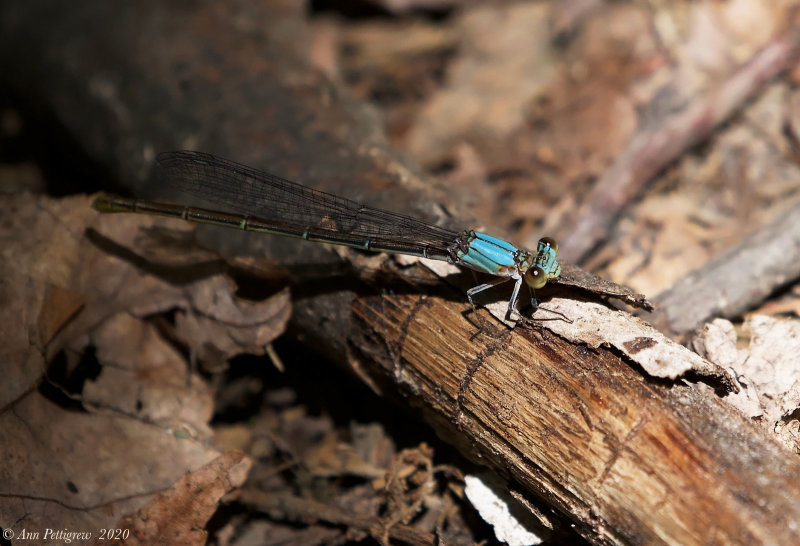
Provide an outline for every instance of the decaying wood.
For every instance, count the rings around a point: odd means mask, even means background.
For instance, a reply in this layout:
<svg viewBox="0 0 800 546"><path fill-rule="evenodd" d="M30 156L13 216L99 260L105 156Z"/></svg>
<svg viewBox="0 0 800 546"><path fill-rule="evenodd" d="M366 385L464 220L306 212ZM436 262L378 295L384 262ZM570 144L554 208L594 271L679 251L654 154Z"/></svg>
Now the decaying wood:
<svg viewBox="0 0 800 546"><path fill-rule="evenodd" d="M564 226L560 239L563 256L568 260L578 262L600 243L625 205L641 191L644 184L690 147L705 139L720 124L737 111L748 98L768 81L789 66L800 52L800 11L795 11L792 22L787 23L787 31L763 49L719 87L701 97L680 112L666 118L654 128L646 128L635 134L625 149L584 198L581 206L569 216L575 220L574 225Z"/></svg>
<svg viewBox="0 0 800 546"><path fill-rule="evenodd" d="M705 389L647 380L614 350L569 342L551 332L545 324L511 330L485 325L476 337L476 327L463 317L463 304L417 295L385 295L358 298L353 305L356 329L351 341L353 363L376 383L396 389L431 422L438 432L468 455L512 477L571 517L581 534L597 543L798 543L800 530L786 523L800 519L800 464L741 415Z"/></svg>
<svg viewBox="0 0 800 546"><path fill-rule="evenodd" d="M715 317L733 318L764 301L769 295L791 281L800 277L800 210L792 209L770 224L760 229L699 269L682 278L666 291L656 298L658 308L649 319L662 330L680 335L689 333L703 323Z"/></svg>

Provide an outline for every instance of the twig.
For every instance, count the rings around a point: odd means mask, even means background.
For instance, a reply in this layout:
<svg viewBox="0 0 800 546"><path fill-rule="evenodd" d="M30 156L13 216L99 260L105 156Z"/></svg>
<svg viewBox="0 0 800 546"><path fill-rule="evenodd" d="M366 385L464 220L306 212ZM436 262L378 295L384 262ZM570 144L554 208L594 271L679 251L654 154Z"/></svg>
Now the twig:
<svg viewBox="0 0 800 546"><path fill-rule="evenodd" d="M737 245L697 270L688 274L656 298L657 311L646 318L662 331L677 334L685 334L712 317L735 317L761 302L771 293L788 282L800 277L800 210L792 209L777 220L747 237Z"/></svg>
<svg viewBox="0 0 800 546"><path fill-rule="evenodd" d="M659 126L653 129L643 129L633 136L626 148L590 191L575 214L569 217L578 219L575 225L562 230L560 253L565 260L578 263L603 240L623 208L629 203L649 180L687 149L708 137L716 126L731 116L751 96L767 82L789 66L800 52L800 15L795 11L785 33L763 49L721 86L700 98L683 111L668 118Z"/></svg>

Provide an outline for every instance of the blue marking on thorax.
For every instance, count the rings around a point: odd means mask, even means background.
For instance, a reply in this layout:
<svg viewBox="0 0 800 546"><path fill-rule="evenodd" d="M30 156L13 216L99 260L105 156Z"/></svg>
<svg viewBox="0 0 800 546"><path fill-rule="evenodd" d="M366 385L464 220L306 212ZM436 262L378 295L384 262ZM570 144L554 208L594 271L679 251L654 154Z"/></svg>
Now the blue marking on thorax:
<svg viewBox="0 0 800 546"><path fill-rule="evenodd" d="M498 238L482 233L478 233L474 233L476 240L485 242L489 244L494 245L501 248L511 252L512 253L516 252L519 249L512 244L508 242Z"/></svg>
<svg viewBox="0 0 800 546"><path fill-rule="evenodd" d="M509 242L481 233L470 232L466 241L468 245L466 251L460 250L456 253L461 263L476 270L496 275L502 275L507 276L509 272L501 273L500 270L505 267L516 267L515 253L519 250Z"/></svg>

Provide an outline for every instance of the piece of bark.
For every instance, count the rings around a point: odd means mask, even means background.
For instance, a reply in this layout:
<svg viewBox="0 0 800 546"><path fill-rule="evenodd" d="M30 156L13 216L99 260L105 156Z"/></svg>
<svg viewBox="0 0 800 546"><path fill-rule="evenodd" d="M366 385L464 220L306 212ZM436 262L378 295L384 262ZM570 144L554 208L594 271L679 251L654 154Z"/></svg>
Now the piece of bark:
<svg viewBox="0 0 800 546"><path fill-rule="evenodd" d="M621 285L594 275L572 264L562 262L562 271L559 278L554 280L553 284L577 288L598 296L603 296L618 299L631 306L653 312L654 306L644 295L636 292L627 286Z"/></svg>
<svg viewBox="0 0 800 546"><path fill-rule="evenodd" d="M686 334L715 317L735 318L754 306L760 304L772 293L794 280L800 278L800 210L792 209L773 222L755 232L699 269L688 274L656 298L657 310L646 318L662 331L680 335Z"/></svg>
<svg viewBox="0 0 800 546"><path fill-rule="evenodd" d="M597 303L580 301L573 298L553 298L534 315L534 320L539 319L552 332L575 344L584 344L592 349L602 347L612 350L643 370L648 376L673 380L693 374L695 379L703 379L730 392L739 390L736 379L721 367L706 360L697 354L674 342L647 323L636 319L626 312L612 309Z"/></svg>

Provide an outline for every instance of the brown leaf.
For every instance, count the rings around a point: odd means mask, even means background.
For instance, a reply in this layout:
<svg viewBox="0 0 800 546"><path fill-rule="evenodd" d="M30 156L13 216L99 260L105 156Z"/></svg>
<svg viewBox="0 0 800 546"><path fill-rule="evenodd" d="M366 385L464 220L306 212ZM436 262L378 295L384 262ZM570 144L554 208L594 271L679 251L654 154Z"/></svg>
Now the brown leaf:
<svg viewBox="0 0 800 546"><path fill-rule="evenodd" d="M85 266L83 258L88 242L82 236L86 219L91 215L86 199L77 197L56 201L25 194L14 196L0 196L1 221L0 226L0 272L0 308L2 312L0 332L0 359L4 366L4 381L0 382L0 407L16 399L35 385L44 373L44 358L47 347L56 333L61 331L87 299L74 281L76 269Z"/></svg>
<svg viewBox="0 0 800 546"><path fill-rule="evenodd" d="M316 445L306 453L303 460L313 475L318 477L351 476L356 476L370 479L383 477L386 473L386 468L377 467L363 460L351 444L340 441L335 432L331 431L322 442Z"/></svg>
<svg viewBox="0 0 800 546"><path fill-rule="evenodd" d="M516 4L497 7L489 6L465 12L457 22L462 38L462 53L449 69L447 86L431 97L421 110L408 136L408 146L412 154L422 163L434 163L446 157L465 136L490 134L495 138L507 135L525 122L525 108L531 98L544 87L552 71L552 59L549 54L547 7L540 4ZM496 29L502 25L503 33L497 33Z"/></svg>
<svg viewBox="0 0 800 546"><path fill-rule="evenodd" d="M141 217L101 217L90 208L90 199L82 196L58 199L20 195L0 197L2 220L0 224L0 296L3 326L0 330L0 360L4 365L4 380L0 385L0 459L17 462L0 468L4 496L0 496L0 512L11 522L23 522L27 530L39 531L54 524L72 529L107 528L145 503L153 494L170 486L186 472L210 461L219 452L194 440L186 439L185 428L193 429L189 435L207 437L213 398L207 386L196 378L188 381L186 366L179 354L161 339L152 324L136 319L136 315L177 308L194 314L194 292L216 287L215 296L225 292L225 304L201 306L207 320L234 319L233 327L260 333L246 338L261 342L280 332L288 316L288 295L284 292L260 305L237 300L233 283L221 281L219 272L181 263L153 267L134 250L114 241L109 232L125 242L150 242L142 236ZM64 411L34 390L44 374L46 362L66 347L79 354L91 340L96 343L98 360L105 366L96 381L87 383L81 400L86 406L112 409L114 414ZM201 252L192 259L209 260ZM225 315L224 305L236 308Z"/></svg>
<svg viewBox="0 0 800 546"><path fill-rule="evenodd" d="M0 416L0 457L6 464L0 465L1 492L0 509L5 524L18 534L24 528L30 531L43 531L48 528L95 531L100 528L110 528L121 517L138 509L155 493L169 487L187 471L201 466L218 455L216 450L199 442L168 434L162 429L122 415L94 414L66 411L43 397L36 390L5 410Z"/></svg>
<svg viewBox="0 0 800 546"><path fill-rule="evenodd" d="M223 362L235 355L245 353L264 355L266 345L282 333L289 318L290 308L289 290L285 289L263 301L248 301L235 296L236 286L228 277L216 276L194 284L189 295L191 299L189 312L176 314L176 329L178 334L189 343L198 359L213 364Z"/></svg>
<svg viewBox="0 0 800 546"><path fill-rule="evenodd" d="M50 285L45 288L45 294L39 316L38 326L43 340L46 344L82 306L84 302L83 295L72 291L66 288L54 285Z"/></svg>
<svg viewBox="0 0 800 546"><path fill-rule="evenodd" d="M167 427L188 428L192 437L208 438L211 434L208 424L213 412L213 394L207 384L198 376L189 374L189 368L183 357L171 346L164 341L153 326L126 313L120 313L106 321L92 333L91 339L96 348L96 356L104 368L96 380L86 382L83 393L83 402L107 408Z"/></svg>
<svg viewBox="0 0 800 546"><path fill-rule="evenodd" d="M234 488L238 488L244 482L252 463L248 457L238 452L229 452L221 455L201 468L186 475L169 490L158 495L134 515L123 518L116 527L131 530L131 537L122 542L129 545L144 544L206 544L207 534L204 529L208 521L217 509L220 499Z"/></svg>

